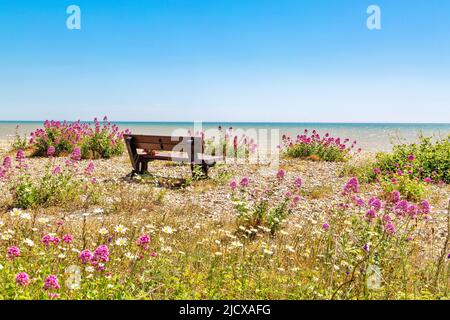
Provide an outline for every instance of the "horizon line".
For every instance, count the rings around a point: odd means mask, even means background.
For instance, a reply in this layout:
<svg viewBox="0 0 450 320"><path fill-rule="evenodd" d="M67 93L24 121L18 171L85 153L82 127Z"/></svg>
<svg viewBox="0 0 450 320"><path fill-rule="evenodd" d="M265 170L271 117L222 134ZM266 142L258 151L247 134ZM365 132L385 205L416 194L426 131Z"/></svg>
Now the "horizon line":
<svg viewBox="0 0 450 320"><path fill-rule="evenodd" d="M202 123L211 124L226 124L230 123L235 124L382 124L403 125L407 124L426 125L450 125L450 122L353 122L335 121L337 122L329 121L298 121L300 122L292 121L222 121L207 121L181 120L177 121L163 120L160 121L156 120L149 121L135 120L107 120L113 123L134 123L138 124L143 123L160 123L177 124L175 123L186 124ZM48 120L0 120L0 123L43 123ZM48 121L73 122L79 121L89 123L94 122L94 120L85 120L81 119L73 120L53 120ZM102 118L99 122L104 122Z"/></svg>

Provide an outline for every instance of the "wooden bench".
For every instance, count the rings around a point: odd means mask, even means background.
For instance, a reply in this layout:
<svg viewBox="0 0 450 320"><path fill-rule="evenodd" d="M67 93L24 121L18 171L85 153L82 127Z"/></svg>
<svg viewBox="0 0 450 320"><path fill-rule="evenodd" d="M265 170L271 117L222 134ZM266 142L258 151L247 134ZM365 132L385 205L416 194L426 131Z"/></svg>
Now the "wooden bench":
<svg viewBox="0 0 450 320"><path fill-rule="evenodd" d="M177 136L175 137L169 136L147 135L125 134L124 138L133 168L132 174L142 174L148 171L148 163L155 160L170 161L186 163L190 163L193 176L195 174L194 167L199 165L205 177L208 175L208 169L216 164L216 162L224 158L221 156L212 156L204 154L204 140L200 137L189 137Z"/></svg>

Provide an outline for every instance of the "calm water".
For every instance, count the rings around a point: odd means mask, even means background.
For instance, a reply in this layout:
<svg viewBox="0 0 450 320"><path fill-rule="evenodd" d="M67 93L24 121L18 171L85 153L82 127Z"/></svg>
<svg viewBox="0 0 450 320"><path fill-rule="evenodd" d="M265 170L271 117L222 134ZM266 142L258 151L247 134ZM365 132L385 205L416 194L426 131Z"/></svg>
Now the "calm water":
<svg viewBox="0 0 450 320"><path fill-rule="evenodd" d="M235 129L249 130L254 129L257 133L261 129L279 129L280 136L283 134L294 136L300 133L305 129L311 130L316 129L322 134L330 133L331 135L358 141L358 146L368 151L381 150L389 150L391 146L391 141L403 141L412 142L417 140L419 134L423 134L427 136L444 137L450 134L450 124L379 124L357 123L242 123L215 123L209 122L203 124L203 129L207 130L216 128L220 125L224 128L232 127ZM122 130L128 128L134 133L170 135L178 130L176 134L181 135L189 129L193 129L195 124L188 122L116 122ZM42 127L42 122L26 122L0 121L0 140L10 139L14 134L18 125L20 134L27 134L39 127Z"/></svg>

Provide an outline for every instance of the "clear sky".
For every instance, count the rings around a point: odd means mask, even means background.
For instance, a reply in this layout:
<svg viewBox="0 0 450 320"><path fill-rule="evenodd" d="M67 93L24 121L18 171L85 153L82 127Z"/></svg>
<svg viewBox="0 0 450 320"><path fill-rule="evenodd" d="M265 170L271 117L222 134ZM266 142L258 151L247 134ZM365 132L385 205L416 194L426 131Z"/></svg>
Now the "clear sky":
<svg viewBox="0 0 450 320"><path fill-rule="evenodd" d="M168 121L224 121L351 122L450 122L450 1L443 0L146 0L101 1L97 0L0 0L0 120L87 119L106 114L115 120ZM381 9L382 30L371 31L366 28L367 6L377 4ZM67 30L66 25L66 7L76 3L81 9L81 30Z"/></svg>

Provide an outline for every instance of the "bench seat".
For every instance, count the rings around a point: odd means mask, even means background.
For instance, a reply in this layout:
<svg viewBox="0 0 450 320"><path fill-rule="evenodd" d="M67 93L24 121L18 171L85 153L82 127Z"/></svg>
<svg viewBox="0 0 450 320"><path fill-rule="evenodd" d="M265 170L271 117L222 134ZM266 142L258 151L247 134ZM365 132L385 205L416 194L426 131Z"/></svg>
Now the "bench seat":
<svg viewBox="0 0 450 320"><path fill-rule="evenodd" d="M160 160L165 161L183 162L190 163L190 158L187 153L171 152L173 153L165 152L155 152L150 154L143 152L137 154L144 159ZM200 161L209 162L207 163L218 162L224 158L220 156L214 156L202 154L197 156Z"/></svg>

